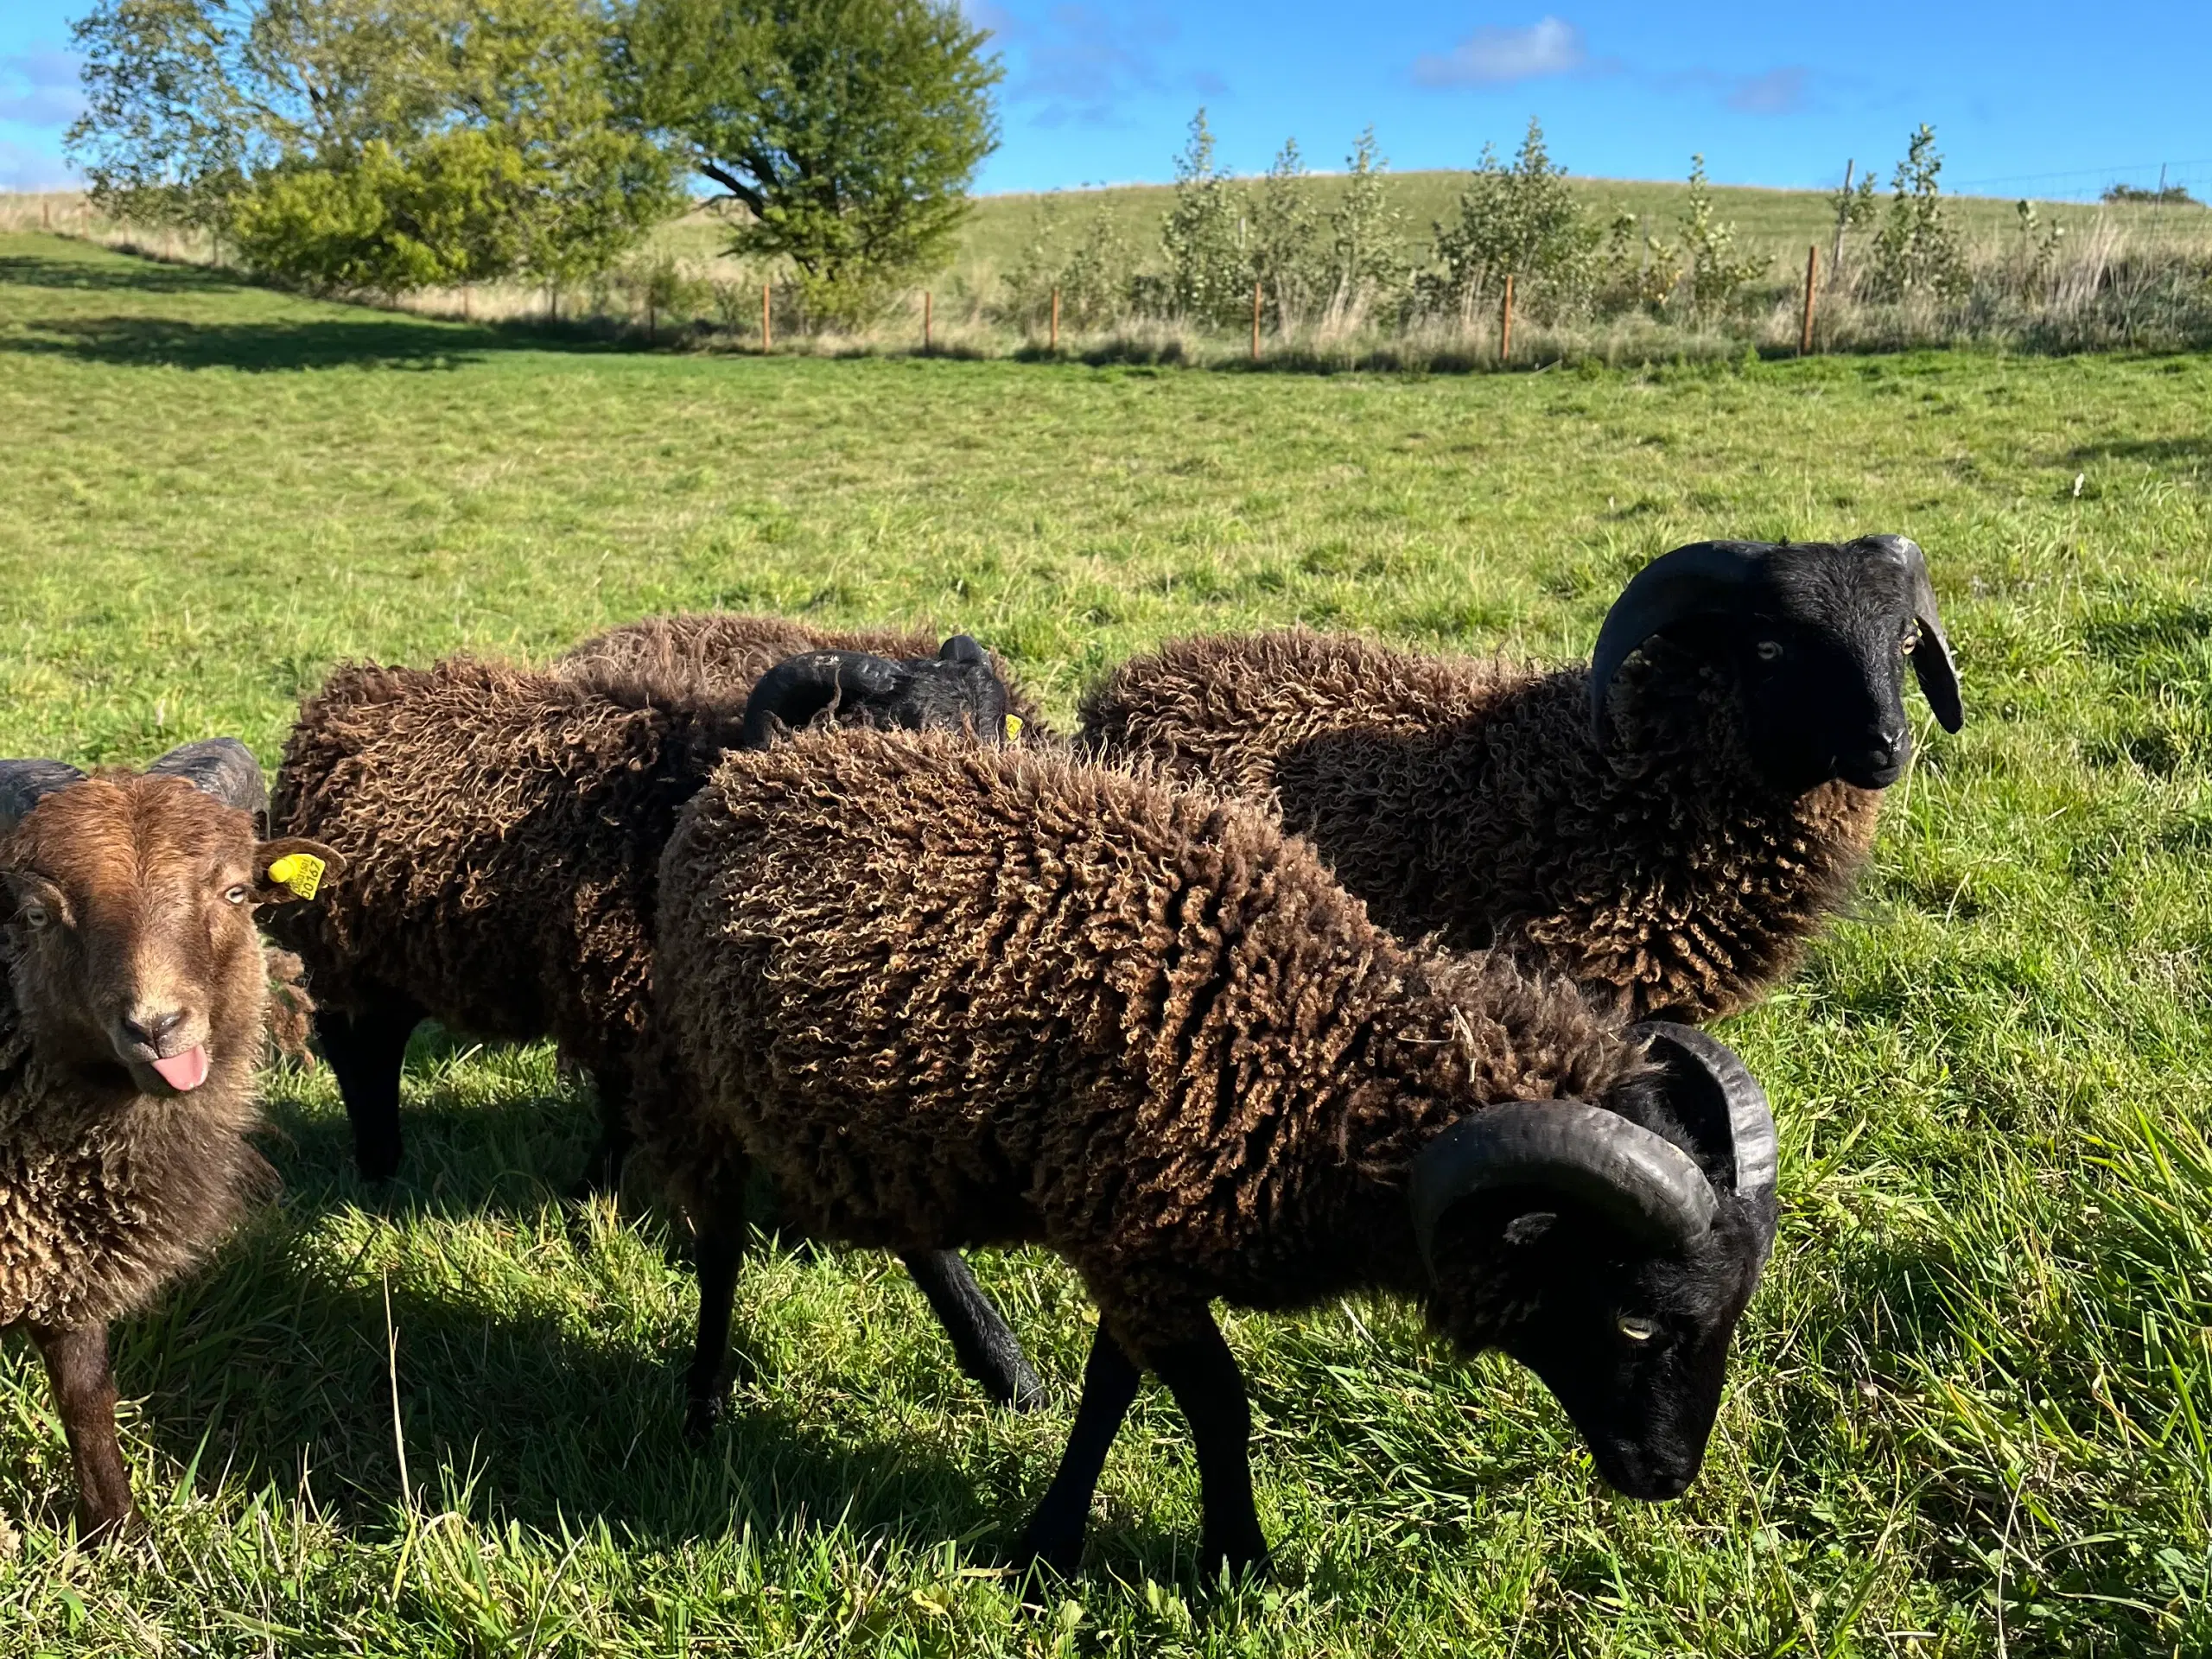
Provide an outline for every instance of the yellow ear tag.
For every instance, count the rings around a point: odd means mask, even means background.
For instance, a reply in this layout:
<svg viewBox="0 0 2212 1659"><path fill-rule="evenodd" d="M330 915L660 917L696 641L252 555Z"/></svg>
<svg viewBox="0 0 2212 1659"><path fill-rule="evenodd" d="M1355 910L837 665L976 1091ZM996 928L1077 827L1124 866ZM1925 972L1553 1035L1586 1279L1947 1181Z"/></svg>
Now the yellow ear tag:
<svg viewBox="0 0 2212 1659"><path fill-rule="evenodd" d="M311 899L315 896L326 868L326 861L310 854L294 853L277 859L269 867L268 874L271 880L288 888L300 899Z"/></svg>
<svg viewBox="0 0 2212 1659"><path fill-rule="evenodd" d="M1005 719L1006 740L1010 742L1018 740L1024 727L1024 722L1017 716L1009 714Z"/></svg>

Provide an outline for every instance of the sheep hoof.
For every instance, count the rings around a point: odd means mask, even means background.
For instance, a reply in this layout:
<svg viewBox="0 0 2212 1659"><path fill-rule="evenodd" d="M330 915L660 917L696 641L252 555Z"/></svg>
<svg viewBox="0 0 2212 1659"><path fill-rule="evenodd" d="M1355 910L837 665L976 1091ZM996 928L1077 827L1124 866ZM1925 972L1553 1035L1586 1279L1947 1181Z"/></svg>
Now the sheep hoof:
<svg viewBox="0 0 2212 1659"><path fill-rule="evenodd" d="M1255 1533L1249 1536L1225 1541L1206 1537L1202 1541L1199 1558L1202 1580L1210 1586L1222 1582L1225 1577L1230 1584L1265 1578L1269 1569L1270 1552L1263 1537Z"/></svg>
<svg viewBox="0 0 2212 1659"><path fill-rule="evenodd" d="M97 1510L81 1504L77 1514L77 1533L81 1548L101 1550L144 1529L143 1516L133 1503L115 1510Z"/></svg>
<svg viewBox="0 0 2212 1659"><path fill-rule="evenodd" d="M1018 1576L1031 1577L1041 1570L1065 1580L1076 1577L1080 1567L1084 1535L1079 1529L1070 1533L1058 1527L1039 1525L1042 1517L1033 1518L1012 1556L1011 1564Z"/></svg>
<svg viewBox="0 0 2212 1659"><path fill-rule="evenodd" d="M703 1449L710 1441L717 1427L728 1412L728 1395L719 1393L709 1396L692 1399L687 1405L683 1430L684 1440L695 1450Z"/></svg>
<svg viewBox="0 0 2212 1659"><path fill-rule="evenodd" d="M1039 1378L1025 1360L1016 1357L1002 1376L983 1378L983 1385L989 1398L995 1404L1017 1414L1026 1414L1042 1408L1046 1402L1046 1393Z"/></svg>

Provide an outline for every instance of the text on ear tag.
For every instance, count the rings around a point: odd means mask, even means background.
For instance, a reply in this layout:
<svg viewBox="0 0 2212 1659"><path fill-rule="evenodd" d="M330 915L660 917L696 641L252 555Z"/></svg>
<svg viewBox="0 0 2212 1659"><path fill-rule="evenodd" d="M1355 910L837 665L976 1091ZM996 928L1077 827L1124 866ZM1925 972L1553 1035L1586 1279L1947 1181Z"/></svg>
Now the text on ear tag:
<svg viewBox="0 0 2212 1659"><path fill-rule="evenodd" d="M315 896L326 868L325 861L307 853L292 853L279 858L269 867L268 874L271 880L289 889L300 899L311 899Z"/></svg>

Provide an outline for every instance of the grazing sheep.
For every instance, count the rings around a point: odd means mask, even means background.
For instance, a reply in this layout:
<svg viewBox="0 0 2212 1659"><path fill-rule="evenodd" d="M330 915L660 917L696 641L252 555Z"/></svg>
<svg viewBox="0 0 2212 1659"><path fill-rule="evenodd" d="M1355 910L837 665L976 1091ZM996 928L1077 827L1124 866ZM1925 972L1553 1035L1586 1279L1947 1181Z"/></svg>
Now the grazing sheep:
<svg viewBox="0 0 2212 1659"><path fill-rule="evenodd" d="M1631 1497L1671 1498L1694 1478L1718 1405L1731 1336L1771 1245L1774 1129L1758 1087L1716 1040L1678 1026L1621 1032L1567 987L1534 983L1499 957L1460 957L1396 942L1328 876L1312 850L1249 807L1054 756L848 730L730 757L686 811L662 866L657 1028L640 1079L639 1124L703 1235L722 1241L702 1294L687 1427L702 1433L720 1413L746 1172L757 1160L806 1226L825 1236L905 1251L1041 1243L1075 1265L1101 1311L1080 1410L1058 1476L1027 1531L1025 1554L1072 1569L1099 1468L1146 1366L1161 1375L1192 1426L1203 1482L1206 1561L1254 1562L1265 1550L1250 1493L1243 1384L1208 1305L1294 1309L1363 1289L1412 1297L1465 1351L1499 1346L1535 1369L1577 1423L1606 1480Z"/></svg>
<svg viewBox="0 0 2212 1659"><path fill-rule="evenodd" d="M726 613L692 613L650 617L604 632L575 646L552 664L551 671L565 677L582 677L597 682L622 673L665 685L683 685L732 696L744 696L774 665L803 653L842 650L893 660L925 658L938 650L935 633L901 628L827 630L785 618ZM1039 709L995 652L985 656L1005 688L1014 736L1035 745L1050 738Z"/></svg>
<svg viewBox="0 0 2212 1659"><path fill-rule="evenodd" d="M583 1189L611 1186L626 1151L632 1052L644 1021L652 966L651 925L660 855L681 808L747 728L802 724L832 708L836 720L903 720L923 700L931 719L970 724L994 739L1004 718L1003 692L973 641L959 636L938 657L898 664L830 655L831 671L785 676L782 694L743 702L615 669L563 677L461 658L423 670L359 665L340 669L304 706L285 750L274 797L274 820L289 833L314 835L346 852L353 873L336 902L287 921L283 940L305 960L319 1005L316 1028L347 1107L361 1173L374 1180L393 1175L400 1159L399 1082L409 1035L425 1016L481 1039L521 1042L551 1038L566 1060L590 1070L600 1097L602 1135ZM950 1335L963 1368L998 1401L1027 1407L1042 1395L1017 1343L958 1256L910 1256L906 1264Z"/></svg>
<svg viewBox="0 0 2212 1659"><path fill-rule="evenodd" d="M256 906L290 903L337 877L344 861L326 846L295 838L256 842L255 816L265 803L258 768L242 745L223 739L175 749L139 775L112 770L90 777L54 760L0 760L0 879L6 885L7 919L0 930L0 1328L24 1327L46 1362L78 1478L80 1535L110 1536L137 1516L115 1430L106 1332L218 1245L274 1173L245 1137L257 1122L253 1076L264 1046L272 969L253 924Z"/></svg>
<svg viewBox="0 0 2212 1659"><path fill-rule="evenodd" d="M1705 543L1666 554L1632 579L1605 621L1591 668L1543 672L1496 660L1430 659L1344 636L1290 632L1183 641L1122 665L1084 699L1080 742L1100 757L1140 763L1276 806L1286 827L1313 840L1335 875L1392 929L1469 948L1496 946L1576 981L1627 1014L1700 1021L1749 1006L1795 966L1809 938L1841 904L1872 843L1882 789L1899 777L1912 747L1901 684L1905 657L1946 730L1961 724L1958 685L1920 548L1901 537L1875 536L1843 544Z"/></svg>

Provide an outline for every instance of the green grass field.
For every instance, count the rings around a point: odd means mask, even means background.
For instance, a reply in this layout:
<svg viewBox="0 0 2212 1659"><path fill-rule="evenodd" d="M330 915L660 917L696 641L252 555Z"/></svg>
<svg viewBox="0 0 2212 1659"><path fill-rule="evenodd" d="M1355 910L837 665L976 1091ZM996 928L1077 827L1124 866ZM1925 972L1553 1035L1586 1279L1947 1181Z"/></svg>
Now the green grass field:
<svg viewBox="0 0 2212 1659"><path fill-rule="evenodd" d="M327 1075L274 1074L270 1143L287 1196L200 1278L118 1335L128 1452L153 1523L144 1543L92 1559L68 1548L67 1456L29 1345L0 1345L0 1505L22 1537L0 1566L0 1652L70 1654L2183 1655L2212 1649L2212 882L2211 359L1925 355L1706 369L1414 378L1278 377L887 358L849 361L637 355L294 300L48 238L0 241L0 752L136 762L183 738L234 731L273 762L296 700L343 657L420 661L461 648L544 657L598 626L657 610L715 606L963 626L1009 653L1064 718L1085 677L1164 635L1304 620L1436 648L1579 656L1628 573L1685 539L1906 531L1928 548L1967 690L1966 731L1927 737L1858 901L1793 985L1724 1031L1770 1086L1783 1136L1783 1230L1700 1484L1661 1509L1610 1497L1549 1397L1501 1359L1462 1368L1390 1305L1226 1322L1253 1386L1262 1511L1280 1550L1266 1585L1209 1591L1192 1580L1196 1475L1173 1406L1148 1390L1109 1463L1086 1575L1027 1602L994 1565L1052 1469L1087 1343L1084 1299L1057 1261L1028 1253L978 1262L1055 1394L1051 1410L1016 1421L980 1403L902 1274L873 1255L772 1250L747 1269L738 1338L753 1366L730 1427L702 1458L676 1432L690 1281L648 1194L575 1218L557 1198L591 1136L591 1106L546 1053L419 1039L407 1080L409 1163L392 1191L358 1185Z"/></svg>

